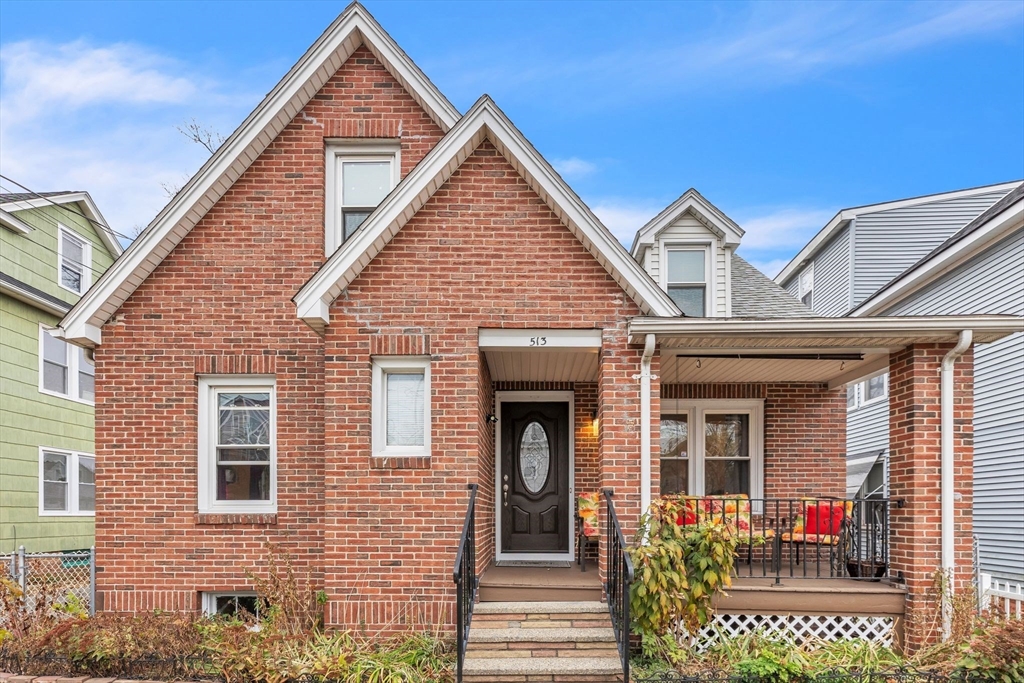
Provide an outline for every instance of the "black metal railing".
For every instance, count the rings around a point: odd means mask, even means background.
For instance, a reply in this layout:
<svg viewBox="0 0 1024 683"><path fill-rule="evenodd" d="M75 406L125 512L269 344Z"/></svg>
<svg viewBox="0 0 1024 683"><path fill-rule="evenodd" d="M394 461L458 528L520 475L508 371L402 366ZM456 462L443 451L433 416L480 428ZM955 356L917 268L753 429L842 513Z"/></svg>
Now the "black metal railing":
<svg viewBox="0 0 1024 683"><path fill-rule="evenodd" d="M683 510L677 522L684 527L707 522L728 525L738 540L734 574L741 578L773 578L777 584L783 579L844 578L875 581L889 579L889 512L891 503L900 506L901 501L882 499L803 498L799 499L766 498L754 499L707 496L703 497L683 497Z"/></svg>
<svg viewBox="0 0 1024 683"><path fill-rule="evenodd" d="M456 590L457 642L457 683L462 683L463 669L472 615L478 587L478 578L476 574L475 507L478 485L469 484L470 495L463 528L458 547L453 574Z"/></svg>
<svg viewBox="0 0 1024 683"><path fill-rule="evenodd" d="M607 539L605 543L607 580L605 586L605 593L622 665L624 681L629 681L630 601L630 588L634 578L634 568L612 500L613 492L610 488L602 490L606 503L606 527Z"/></svg>

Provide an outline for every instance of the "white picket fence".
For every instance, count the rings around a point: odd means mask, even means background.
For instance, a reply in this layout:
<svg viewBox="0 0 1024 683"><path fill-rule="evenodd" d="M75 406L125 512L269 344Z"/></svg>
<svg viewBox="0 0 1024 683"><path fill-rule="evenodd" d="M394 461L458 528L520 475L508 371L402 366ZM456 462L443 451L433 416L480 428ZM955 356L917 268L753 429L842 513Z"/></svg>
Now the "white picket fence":
<svg viewBox="0 0 1024 683"><path fill-rule="evenodd" d="M979 607L1004 614L1009 617L1024 618L1024 584L1000 579L989 574L982 572L980 576L979 587Z"/></svg>

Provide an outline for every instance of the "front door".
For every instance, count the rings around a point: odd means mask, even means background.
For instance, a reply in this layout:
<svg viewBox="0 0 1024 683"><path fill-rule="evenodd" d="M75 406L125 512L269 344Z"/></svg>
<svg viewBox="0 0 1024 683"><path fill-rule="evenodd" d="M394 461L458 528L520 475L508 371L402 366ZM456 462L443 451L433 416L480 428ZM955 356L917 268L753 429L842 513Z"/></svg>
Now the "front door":
<svg viewBox="0 0 1024 683"><path fill-rule="evenodd" d="M570 549L569 460L569 408L566 402L503 402L500 419L501 439L501 476L498 493L501 509L501 549L503 553L568 553Z"/></svg>

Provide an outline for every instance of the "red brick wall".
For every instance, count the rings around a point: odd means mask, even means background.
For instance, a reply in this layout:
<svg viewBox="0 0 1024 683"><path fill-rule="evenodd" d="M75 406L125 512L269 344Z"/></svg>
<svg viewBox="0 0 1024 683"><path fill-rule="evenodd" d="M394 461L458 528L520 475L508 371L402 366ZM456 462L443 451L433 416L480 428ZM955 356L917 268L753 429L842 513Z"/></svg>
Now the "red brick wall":
<svg viewBox="0 0 1024 683"><path fill-rule="evenodd" d="M467 497L466 484L478 481L481 475L480 378L477 336L480 327L568 327L604 329L606 377L619 383L601 390L623 417L636 416L636 385L625 377L638 371L639 352L625 349L625 319L640 312L603 269L489 143L484 143L368 266L333 305L326 337L326 521L325 583L332 600L327 620L336 625L357 625L372 602L378 613L373 623L396 624L428 617L451 605L453 588L450 573ZM370 451L370 337L384 333L429 335L433 402L432 456L428 469L373 469ZM622 479L604 478L625 489L627 467L635 467L636 435L616 434L613 425L602 424L601 456ZM627 485L637 488L635 473Z"/></svg>
<svg viewBox="0 0 1024 683"><path fill-rule="evenodd" d="M252 587L244 571L265 568L264 541L278 543L293 555L296 567L322 584L324 534L323 341L296 318L292 296L324 261L324 136L388 136L401 140L403 175L440 139L442 132L365 48L361 47L120 309L113 322L104 326L104 344L97 349L96 439L98 494L96 525L99 600L105 609L193 609L200 590L237 590ZM275 518L233 518L197 515L197 375L207 373L264 373L277 376L279 513Z"/></svg>
<svg viewBox="0 0 1024 683"><path fill-rule="evenodd" d="M726 400L764 399L764 492L766 497L795 498L806 496L845 497L846 469L846 406L844 389L828 390L827 385L814 383L735 383L731 384L691 384L661 385L661 399ZM657 429L654 433L654 470L659 470Z"/></svg>
<svg viewBox="0 0 1024 683"><path fill-rule="evenodd" d="M907 584L907 645L912 651L935 639L939 635L938 604L931 590L936 572L941 570L941 470L940 373L941 361L954 344L925 344L912 346L891 356L889 370L890 432L890 498L905 500L905 508L891 508L890 573L901 572ZM969 352L956 362L954 370L954 514L955 572L952 583L953 590L960 593L969 590L973 572L972 536L973 428L973 352Z"/></svg>

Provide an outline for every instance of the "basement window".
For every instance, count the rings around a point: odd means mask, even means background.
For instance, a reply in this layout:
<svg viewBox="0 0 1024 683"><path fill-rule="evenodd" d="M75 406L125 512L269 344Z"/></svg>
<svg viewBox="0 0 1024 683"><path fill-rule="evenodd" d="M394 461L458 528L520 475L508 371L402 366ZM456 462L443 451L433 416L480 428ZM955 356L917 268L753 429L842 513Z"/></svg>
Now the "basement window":
<svg viewBox="0 0 1024 683"><path fill-rule="evenodd" d="M202 592L202 605L204 616L219 616L233 618L241 618L248 615L259 619L261 616L260 601L256 593L251 591L240 591L236 592Z"/></svg>
<svg viewBox="0 0 1024 683"><path fill-rule="evenodd" d="M331 254L352 237L370 215L398 183L400 172L400 149L398 144L369 143L364 141L339 141L328 144L326 149L325 246L327 255Z"/></svg>

